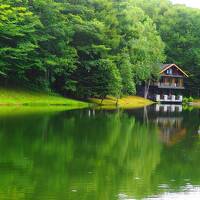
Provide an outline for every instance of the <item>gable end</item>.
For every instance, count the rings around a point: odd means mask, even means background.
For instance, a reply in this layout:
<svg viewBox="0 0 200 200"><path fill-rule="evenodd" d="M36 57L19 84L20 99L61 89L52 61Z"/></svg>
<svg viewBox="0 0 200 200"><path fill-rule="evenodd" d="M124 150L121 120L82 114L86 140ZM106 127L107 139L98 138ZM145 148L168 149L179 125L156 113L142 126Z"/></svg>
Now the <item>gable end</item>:
<svg viewBox="0 0 200 200"><path fill-rule="evenodd" d="M165 66L164 64L160 72L160 74L161 74L167 70L173 67L176 67L181 73L187 77L189 77L187 73L185 72L179 67L175 64L166 64Z"/></svg>

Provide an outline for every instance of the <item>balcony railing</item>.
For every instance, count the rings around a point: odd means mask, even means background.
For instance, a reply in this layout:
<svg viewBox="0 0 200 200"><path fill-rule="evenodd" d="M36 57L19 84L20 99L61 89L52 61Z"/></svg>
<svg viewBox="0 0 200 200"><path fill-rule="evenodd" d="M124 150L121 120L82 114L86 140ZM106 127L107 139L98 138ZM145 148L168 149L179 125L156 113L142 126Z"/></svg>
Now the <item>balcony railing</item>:
<svg viewBox="0 0 200 200"><path fill-rule="evenodd" d="M176 84L178 83L159 83L161 82L157 83L157 86L160 88L171 88L184 89L184 88L183 84L178 84L180 83Z"/></svg>
<svg viewBox="0 0 200 200"><path fill-rule="evenodd" d="M161 95L157 94L156 97L156 101L159 102L182 102L183 100L183 96L181 95Z"/></svg>
<svg viewBox="0 0 200 200"><path fill-rule="evenodd" d="M165 73L161 74L161 77L177 77L184 78L184 75L182 74L177 73L179 72L172 72L174 73L170 74Z"/></svg>

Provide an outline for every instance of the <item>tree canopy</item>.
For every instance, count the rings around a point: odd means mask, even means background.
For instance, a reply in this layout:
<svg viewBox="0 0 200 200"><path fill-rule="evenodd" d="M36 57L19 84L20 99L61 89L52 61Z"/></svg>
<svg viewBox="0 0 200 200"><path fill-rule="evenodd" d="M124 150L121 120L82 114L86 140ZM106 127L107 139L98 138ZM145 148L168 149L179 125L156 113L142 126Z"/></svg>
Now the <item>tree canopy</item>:
<svg viewBox="0 0 200 200"><path fill-rule="evenodd" d="M33 87L48 90L52 90L64 94L74 95L78 97L89 97L93 96L102 97L108 95L118 96L135 94L137 85L149 80L158 75L158 66L165 61L171 63L176 63L182 67L191 74L191 84L200 85L200 55L199 29L200 25L200 10L191 8L181 5L174 5L168 0L79 0L36 0L32 1L28 0L0 0L0 71L5 74L10 84L28 85Z"/></svg>

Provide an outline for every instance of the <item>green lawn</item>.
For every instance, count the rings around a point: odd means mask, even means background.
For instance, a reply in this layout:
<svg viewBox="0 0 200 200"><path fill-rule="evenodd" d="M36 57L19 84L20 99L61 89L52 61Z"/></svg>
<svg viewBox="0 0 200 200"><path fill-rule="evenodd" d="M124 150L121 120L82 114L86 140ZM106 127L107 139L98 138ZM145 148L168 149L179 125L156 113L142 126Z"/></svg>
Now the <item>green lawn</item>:
<svg viewBox="0 0 200 200"><path fill-rule="evenodd" d="M141 97L135 96L128 96L126 97L122 97L118 102L118 107L126 109L137 108L147 106L152 104L155 103L147 99ZM116 98L114 98L110 96L107 97L107 98L103 100L102 105L101 103L101 99L93 98L89 99L90 102L99 105L103 108L111 109L115 109L116 107L116 102L117 102Z"/></svg>
<svg viewBox="0 0 200 200"><path fill-rule="evenodd" d="M65 110L83 108L87 107L90 105L88 103L63 97L55 94L51 94L42 92L28 91L30 90L14 89L0 88L0 106L4 106L8 107L9 106L10 108L3 109L3 107L1 108L2 114L4 109L6 113L10 112L12 113L15 109L16 111L15 105L16 106L18 107L17 110L30 111L30 110L35 112L36 110L41 111L45 110L48 111L53 110L51 111L58 110ZM136 108L146 106L152 104L153 102L138 96L127 96L129 97L124 97L118 100L118 107L123 108L129 109L130 108ZM115 109L116 107L116 98L109 96L107 98L103 100L101 107L107 109ZM101 101L100 99L93 98L88 100L90 101L90 102L95 104L100 105ZM26 109L19 108L22 105L27 105ZM29 106L30 108L27 107Z"/></svg>
<svg viewBox="0 0 200 200"><path fill-rule="evenodd" d="M189 105L197 108L200 108L200 99L194 99L193 102L188 103L191 104Z"/></svg>
<svg viewBox="0 0 200 200"><path fill-rule="evenodd" d="M88 105L88 103L83 102L67 98L54 94L44 93L40 92L36 92L27 90L15 89L10 89L0 88L0 105L33 105L37 106L50 105L54 106L59 105L71 107L73 108L74 107L80 108L81 107L87 107Z"/></svg>

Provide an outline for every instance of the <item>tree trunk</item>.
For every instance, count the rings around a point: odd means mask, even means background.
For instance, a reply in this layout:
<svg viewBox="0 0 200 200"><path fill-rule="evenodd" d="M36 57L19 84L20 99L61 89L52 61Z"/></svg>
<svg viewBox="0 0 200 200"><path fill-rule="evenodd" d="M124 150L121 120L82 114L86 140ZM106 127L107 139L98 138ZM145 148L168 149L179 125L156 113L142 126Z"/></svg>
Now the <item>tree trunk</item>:
<svg viewBox="0 0 200 200"><path fill-rule="evenodd" d="M101 98L101 102L100 105L102 105L104 99L103 95Z"/></svg>
<svg viewBox="0 0 200 200"><path fill-rule="evenodd" d="M150 84L150 80L147 81L149 82L145 82L144 96L145 99L147 99L149 91Z"/></svg>
<svg viewBox="0 0 200 200"><path fill-rule="evenodd" d="M45 79L48 84L49 84L49 68L47 68L45 74Z"/></svg>
<svg viewBox="0 0 200 200"><path fill-rule="evenodd" d="M117 96L116 106L118 106L119 98Z"/></svg>
<svg viewBox="0 0 200 200"><path fill-rule="evenodd" d="M145 124L148 124L149 123L148 112L147 107L145 105L144 109L143 113L144 111L143 116L143 120Z"/></svg>

